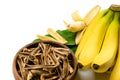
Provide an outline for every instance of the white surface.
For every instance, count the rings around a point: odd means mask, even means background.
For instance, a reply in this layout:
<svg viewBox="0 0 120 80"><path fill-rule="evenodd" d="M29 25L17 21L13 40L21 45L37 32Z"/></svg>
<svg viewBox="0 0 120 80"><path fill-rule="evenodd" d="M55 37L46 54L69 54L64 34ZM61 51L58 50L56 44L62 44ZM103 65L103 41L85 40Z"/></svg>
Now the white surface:
<svg viewBox="0 0 120 80"><path fill-rule="evenodd" d="M59 29L65 29L65 27L62 21L62 20L66 20L71 19L71 13L77 10L79 11L82 17L94 6L96 5L100 5L102 9L103 8L108 8L112 3L120 4L120 0L0 0L0 63L1 61L0 68L0 80L14 80L13 74L12 71L12 65L13 59L17 51L23 46L31 42L36 38L36 34L40 34L42 35L46 34L46 31L48 27L51 27L56 30Z"/></svg>

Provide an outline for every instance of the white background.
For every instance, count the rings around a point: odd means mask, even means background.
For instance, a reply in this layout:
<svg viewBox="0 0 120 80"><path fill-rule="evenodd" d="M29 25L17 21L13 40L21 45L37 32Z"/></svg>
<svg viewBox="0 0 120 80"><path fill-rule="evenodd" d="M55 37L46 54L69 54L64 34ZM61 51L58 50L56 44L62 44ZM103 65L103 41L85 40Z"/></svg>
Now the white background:
<svg viewBox="0 0 120 80"><path fill-rule="evenodd" d="M71 18L71 13L75 11L76 10L78 10L82 18L83 17L84 17L87 12L93 7L96 5L100 5L102 9L103 8L107 8L112 4L120 4L120 0L0 0L0 80L14 80L13 74L12 71L12 67L13 59L17 51L23 46L31 42L36 38L36 34L40 34L42 35L46 34L46 31L48 27L50 27L56 30L59 29L66 29L65 25L63 24L63 20L70 20Z"/></svg>

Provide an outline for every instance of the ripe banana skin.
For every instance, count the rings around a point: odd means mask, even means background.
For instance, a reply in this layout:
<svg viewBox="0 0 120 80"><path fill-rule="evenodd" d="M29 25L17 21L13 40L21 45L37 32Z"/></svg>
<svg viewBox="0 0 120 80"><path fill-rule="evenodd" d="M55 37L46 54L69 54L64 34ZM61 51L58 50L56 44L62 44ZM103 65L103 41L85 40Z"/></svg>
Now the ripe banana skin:
<svg viewBox="0 0 120 80"><path fill-rule="evenodd" d="M104 17L104 16L108 11L108 9L103 9L105 10L100 11L89 24L86 29L82 37L81 38L80 43L79 41L78 47L75 53L76 58L78 59L79 55L81 52L81 51L83 48L86 41L91 34L93 29L94 29L94 26L97 21L100 21L98 20L102 18L100 17Z"/></svg>
<svg viewBox="0 0 120 80"><path fill-rule="evenodd" d="M109 22L112 16L113 16L113 13L110 9L109 11L105 16L101 18L95 23L94 24L96 25L93 25L92 32L88 37L88 39L87 39L85 44L84 45L82 50L81 51L80 55L78 57L79 68L86 69L90 68L91 64L91 63L93 60L98 54L102 44L103 38L104 40L105 33L108 27Z"/></svg>
<svg viewBox="0 0 120 80"><path fill-rule="evenodd" d="M115 62L115 58L117 53L118 45L118 35L119 25L120 27L119 22L119 14L117 11L114 16L114 18L110 24L107 30L104 41L103 40L103 44L99 53L95 58L92 63L91 66L91 67L93 70L94 71L98 73L103 73L107 71L110 67L112 67ZM112 79L115 80L117 79Z"/></svg>
<svg viewBox="0 0 120 80"><path fill-rule="evenodd" d="M72 16L72 18L75 22L79 21L83 21L82 17L80 16L78 10L74 11L76 12L73 12L71 16Z"/></svg>
<svg viewBox="0 0 120 80"><path fill-rule="evenodd" d="M110 76L110 80L120 80L120 28L119 28L119 48L118 48L118 55L117 55L117 60L113 69ZM120 18L120 17L119 17ZM120 26L119 27L120 27Z"/></svg>

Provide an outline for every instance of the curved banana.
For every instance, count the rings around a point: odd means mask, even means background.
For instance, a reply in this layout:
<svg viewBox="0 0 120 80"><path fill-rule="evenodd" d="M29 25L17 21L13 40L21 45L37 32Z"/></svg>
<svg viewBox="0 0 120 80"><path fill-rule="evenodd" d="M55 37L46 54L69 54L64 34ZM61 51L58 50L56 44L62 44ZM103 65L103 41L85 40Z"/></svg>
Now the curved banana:
<svg viewBox="0 0 120 80"><path fill-rule="evenodd" d="M98 73L102 73L107 71L110 67L112 67L115 62L115 58L117 53L118 43L118 37L119 23L119 13L115 13L114 18L110 24L107 30L104 41L103 42L102 48L101 49L99 53L95 58L92 63L91 67L93 70L94 71ZM115 80L114 78L113 80Z"/></svg>
<svg viewBox="0 0 120 80"><path fill-rule="evenodd" d="M110 80L120 80L120 28L119 28L119 48L118 48L118 55L117 55L117 60L113 69L110 76ZM120 18L120 17L119 17ZM120 26L119 27L120 27Z"/></svg>
<svg viewBox="0 0 120 80"><path fill-rule="evenodd" d="M82 50L81 51L80 55L78 57L79 68L86 69L90 68L90 66L93 60L98 54L102 44L103 38L104 40L105 33L108 27L108 23L109 24L111 20L110 20L113 15L113 13L110 9L109 12L103 17L98 20L93 27L92 33L90 35L86 41L86 43L84 45Z"/></svg>
<svg viewBox="0 0 120 80"><path fill-rule="evenodd" d="M86 42L86 41L91 34L93 29L94 29L94 25L95 25L98 20L99 22L99 18L100 20L103 16L104 18L104 16L108 11L108 9L103 9L105 10L100 11L94 18L87 27L82 37L81 38L81 39L78 45L77 49L75 53L76 58L78 59L79 55L80 54L82 49L83 49L84 45Z"/></svg>

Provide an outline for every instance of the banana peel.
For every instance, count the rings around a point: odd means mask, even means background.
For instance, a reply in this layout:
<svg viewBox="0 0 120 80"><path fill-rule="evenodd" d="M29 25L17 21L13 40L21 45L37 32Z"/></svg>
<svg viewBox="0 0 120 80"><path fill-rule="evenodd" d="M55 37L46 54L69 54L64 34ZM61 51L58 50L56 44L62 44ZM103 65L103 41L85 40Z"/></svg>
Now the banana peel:
<svg viewBox="0 0 120 80"><path fill-rule="evenodd" d="M80 16L78 10L74 11L76 12L73 12L71 16L72 16L72 18L75 22L78 21L83 21L82 17Z"/></svg>
<svg viewBox="0 0 120 80"><path fill-rule="evenodd" d="M77 45L78 45L86 29L86 27L81 31L77 32L75 39L76 46Z"/></svg>
<svg viewBox="0 0 120 80"><path fill-rule="evenodd" d="M56 41L56 42L58 41L53 38L48 36L44 36L37 34L38 39L45 40Z"/></svg>
<svg viewBox="0 0 120 80"><path fill-rule="evenodd" d="M53 37L59 42L63 44L67 43L67 40L66 40L55 31L51 28L48 28L47 33L51 35Z"/></svg>
<svg viewBox="0 0 120 80"><path fill-rule="evenodd" d="M86 24L87 26L93 18L99 13L101 7L98 5L97 5L93 7L86 15L83 19Z"/></svg>

